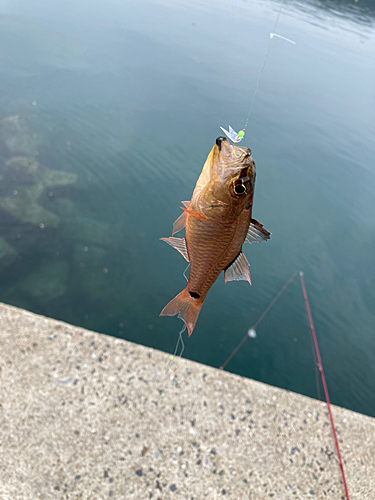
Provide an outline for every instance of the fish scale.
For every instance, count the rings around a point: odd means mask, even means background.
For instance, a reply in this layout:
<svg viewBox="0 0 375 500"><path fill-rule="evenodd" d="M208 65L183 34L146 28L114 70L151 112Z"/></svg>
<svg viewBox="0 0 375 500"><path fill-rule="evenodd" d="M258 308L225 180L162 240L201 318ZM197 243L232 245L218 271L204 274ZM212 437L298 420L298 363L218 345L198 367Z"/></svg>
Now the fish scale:
<svg viewBox="0 0 375 500"><path fill-rule="evenodd" d="M209 224L193 217L189 216L187 220L185 231L189 258L190 258L191 266L189 274L188 291L195 291L200 295L205 296L222 271L228 267L238 255L247 233L247 227L238 220L231 224Z"/></svg>

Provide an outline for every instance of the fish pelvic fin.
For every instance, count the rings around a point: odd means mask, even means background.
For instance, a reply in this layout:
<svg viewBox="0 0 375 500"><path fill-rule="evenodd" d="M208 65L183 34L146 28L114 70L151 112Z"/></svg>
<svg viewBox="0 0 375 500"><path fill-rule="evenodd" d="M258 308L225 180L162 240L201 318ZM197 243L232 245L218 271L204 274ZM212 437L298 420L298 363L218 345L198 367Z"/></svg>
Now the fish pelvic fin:
<svg viewBox="0 0 375 500"><path fill-rule="evenodd" d="M205 297L201 297L197 294L193 292L189 292L186 288L181 292L167 304L161 312L159 316L173 316L178 315L178 318L184 322L188 331L188 336L190 337L195 327ZM195 296L199 296L196 299Z"/></svg>

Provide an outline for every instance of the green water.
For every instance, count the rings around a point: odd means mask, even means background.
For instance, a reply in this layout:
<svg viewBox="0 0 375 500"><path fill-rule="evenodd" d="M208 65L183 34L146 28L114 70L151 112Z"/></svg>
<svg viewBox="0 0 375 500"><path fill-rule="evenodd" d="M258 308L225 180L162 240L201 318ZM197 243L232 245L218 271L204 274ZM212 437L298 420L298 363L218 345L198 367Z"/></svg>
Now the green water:
<svg viewBox="0 0 375 500"><path fill-rule="evenodd" d="M163 306L184 287L185 260L158 238L170 235L173 221L180 215L180 201L189 198L206 157L222 127L243 128L280 4L268 1L106 1L56 1L0 0L0 278L0 300L55 318L171 352L175 347L181 323L177 318L158 318ZM375 147L374 143L375 121L375 10L370 2L286 2L275 32L294 41L296 45L273 38L243 144L251 147L258 170L253 214L272 234L271 241L246 247L253 284L216 282L208 295L192 338L186 341L185 357L219 367L262 313L294 270L303 269L331 396L334 403L375 416ZM294 281L257 329L257 338L247 340L227 368L235 373L316 397L315 377L308 325L299 281Z"/></svg>

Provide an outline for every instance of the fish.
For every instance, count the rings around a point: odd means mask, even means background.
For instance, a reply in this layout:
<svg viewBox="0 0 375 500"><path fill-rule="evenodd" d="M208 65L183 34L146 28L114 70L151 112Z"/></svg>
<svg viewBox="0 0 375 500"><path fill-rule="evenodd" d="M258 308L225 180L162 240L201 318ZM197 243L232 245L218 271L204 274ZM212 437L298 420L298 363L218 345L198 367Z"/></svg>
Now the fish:
<svg viewBox="0 0 375 500"><path fill-rule="evenodd" d="M186 287L162 309L160 316L178 316L185 324L190 338L195 326L201 309L208 292L223 270L225 282L244 280L251 284L251 280L248 261L242 250L242 245L246 242L259 242L269 240L271 233L265 229L261 223L252 218L252 213L256 171L250 148L232 146L226 138L218 137L205 162L201 173L197 181L190 201L181 202L183 212L174 223L171 237L161 239L174 248L190 263L190 271ZM184 229L186 237L182 238L173 236Z"/></svg>

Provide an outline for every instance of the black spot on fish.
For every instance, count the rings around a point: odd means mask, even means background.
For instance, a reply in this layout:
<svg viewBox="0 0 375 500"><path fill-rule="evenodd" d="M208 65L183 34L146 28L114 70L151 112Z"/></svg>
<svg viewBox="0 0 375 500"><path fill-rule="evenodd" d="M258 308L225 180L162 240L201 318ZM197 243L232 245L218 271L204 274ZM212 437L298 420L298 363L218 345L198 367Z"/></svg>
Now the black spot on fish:
<svg viewBox="0 0 375 500"><path fill-rule="evenodd" d="M200 297L200 295L198 293L194 292L189 292L190 296L195 299L199 299Z"/></svg>

